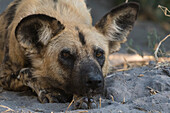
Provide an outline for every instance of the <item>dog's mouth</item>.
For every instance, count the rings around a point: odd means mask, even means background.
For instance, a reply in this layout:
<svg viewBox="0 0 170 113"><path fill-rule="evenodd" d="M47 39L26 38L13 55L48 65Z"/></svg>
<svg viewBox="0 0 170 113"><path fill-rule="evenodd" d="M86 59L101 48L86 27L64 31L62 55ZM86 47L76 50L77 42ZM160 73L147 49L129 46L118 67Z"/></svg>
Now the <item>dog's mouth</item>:
<svg viewBox="0 0 170 113"><path fill-rule="evenodd" d="M101 95L102 93L102 92L94 90L91 90L84 95L84 96L89 97L95 97L97 95Z"/></svg>
<svg viewBox="0 0 170 113"><path fill-rule="evenodd" d="M99 95L97 94L102 94L103 92L103 88L99 88L94 90L92 89L87 89L85 95L90 96Z"/></svg>
<svg viewBox="0 0 170 113"><path fill-rule="evenodd" d="M103 87L94 89L83 87L85 88L81 87L79 88L72 88L75 89L71 91L71 93L79 96L85 96L89 97L94 96L100 94L102 94L104 90L104 88Z"/></svg>
<svg viewBox="0 0 170 113"><path fill-rule="evenodd" d="M90 88L81 86L83 85L73 86L69 85L68 87L67 85L66 91L67 93L74 94L80 96L93 96L98 94L102 94L104 90L104 87L96 88L94 89Z"/></svg>

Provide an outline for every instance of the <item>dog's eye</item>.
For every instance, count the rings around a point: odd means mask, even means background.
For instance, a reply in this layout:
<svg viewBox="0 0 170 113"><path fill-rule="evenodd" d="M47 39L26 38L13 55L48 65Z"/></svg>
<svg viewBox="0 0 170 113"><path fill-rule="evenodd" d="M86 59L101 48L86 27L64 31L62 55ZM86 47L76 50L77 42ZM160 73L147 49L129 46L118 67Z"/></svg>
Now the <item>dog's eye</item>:
<svg viewBox="0 0 170 113"><path fill-rule="evenodd" d="M66 66L66 67L71 69L72 67L73 69L74 63L74 62L76 58L74 53L69 50L71 49L66 49L68 48L64 49L60 52L58 59L60 63L64 66Z"/></svg>
<svg viewBox="0 0 170 113"><path fill-rule="evenodd" d="M71 54L69 50L63 50L61 53L61 57L65 59L67 59L71 57Z"/></svg>
<svg viewBox="0 0 170 113"><path fill-rule="evenodd" d="M98 58L102 58L104 55L104 51L100 49L96 51L96 57Z"/></svg>
<svg viewBox="0 0 170 113"><path fill-rule="evenodd" d="M64 53L61 55L65 58L67 58L71 55L68 53Z"/></svg>
<svg viewBox="0 0 170 113"><path fill-rule="evenodd" d="M94 56L98 62L101 67L103 67L105 60L105 53L103 49L99 48L95 49L94 50Z"/></svg>
<svg viewBox="0 0 170 113"><path fill-rule="evenodd" d="M100 51L99 53L96 54L96 57L99 58L103 55Z"/></svg>

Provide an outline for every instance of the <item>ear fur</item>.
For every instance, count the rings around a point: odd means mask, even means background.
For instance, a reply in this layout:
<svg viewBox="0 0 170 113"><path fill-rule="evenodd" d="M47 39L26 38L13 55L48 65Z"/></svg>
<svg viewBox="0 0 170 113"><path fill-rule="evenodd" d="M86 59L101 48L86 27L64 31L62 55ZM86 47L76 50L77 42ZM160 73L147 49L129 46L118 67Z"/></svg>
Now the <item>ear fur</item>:
<svg viewBox="0 0 170 113"><path fill-rule="evenodd" d="M36 15L31 15L24 18L21 21L16 28L15 33L16 38L19 43L23 48L28 49L39 49L43 48L43 46L47 45L50 39L61 32L65 27L56 19L52 17L42 14L34 14Z"/></svg>
<svg viewBox="0 0 170 113"><path fill-rule="evenodd" d="M126 38L131 30L132 30L134 24L137 17L138 12L139 8L139 4L132 2L128 2L130 3L125 3L113 9L102 18L95 26L97 30L105 36L106 36L109 41L109 42L110 53L112 53L119 50L120 48L120 43L124 43L127 39Z"/></svg>

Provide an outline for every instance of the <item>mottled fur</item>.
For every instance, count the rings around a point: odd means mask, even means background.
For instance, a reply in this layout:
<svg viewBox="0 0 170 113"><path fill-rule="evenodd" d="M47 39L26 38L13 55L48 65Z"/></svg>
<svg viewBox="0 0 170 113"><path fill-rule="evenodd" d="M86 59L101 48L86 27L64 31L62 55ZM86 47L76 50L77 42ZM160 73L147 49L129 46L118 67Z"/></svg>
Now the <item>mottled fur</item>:
<svg viewBox="0 0 170 113"><path fill-rule="evenodd" d="M124 4L112 10L107 14L94 26L92 26L92 21L90 13L85 4L84 0L14 0L0 16L0 60L1 64L0 71L0 84L4 89L13 90L24 90L30 87L36 92L40 101L43 102L49 101L50 102L64 102L69 100L66 95L76 95L83 96L90 93L89 92L82 82L86 79L82 74L92 73L102 75L101 82L103 84L103 76L107 76L108 60L108 55L120 49L120 43L125 42L127 36L131 30L135 21L138 10L138 5L135 3L130 3ZM97 89L97 92L102 92ZM99 89L103 89L103 85L102 87Z"/></svg>

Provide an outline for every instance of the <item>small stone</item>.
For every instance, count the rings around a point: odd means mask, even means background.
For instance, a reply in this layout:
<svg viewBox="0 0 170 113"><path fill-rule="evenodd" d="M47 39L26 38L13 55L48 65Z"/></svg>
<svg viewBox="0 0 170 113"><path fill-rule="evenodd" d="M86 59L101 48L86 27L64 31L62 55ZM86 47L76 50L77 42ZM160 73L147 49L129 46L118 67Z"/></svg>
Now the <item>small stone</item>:
<svg viewBox="0 0 170 113"><path fill-rule="evenodd" d="M90 100L89 98L89 102L93 102L95 101L91 98Z"/></svg>
<svg viewBox="0 0 170 113"><path fill-rule="evenodd" d="M80 104L80 102L76 102L75 105L77 108Z"/></svg>
<svg viewBox="0 0 170 113"><path fill-rule="evenodd" d="M84 102L88 103L88 98L85 97L84 100Z"/></svg>
<svg viewBox="0 0 170 113"><path fill-rule="evenodd" d="M91 103L90 106L91 110L92 109L98 108L97 107L96 103Z"/></svg>
<svg viewBox="0 0 170 113"><path fill-rule="evenodd" d="M88 106L84 101L81 106L81 109L88 109Z"/></svg>

